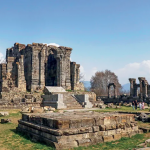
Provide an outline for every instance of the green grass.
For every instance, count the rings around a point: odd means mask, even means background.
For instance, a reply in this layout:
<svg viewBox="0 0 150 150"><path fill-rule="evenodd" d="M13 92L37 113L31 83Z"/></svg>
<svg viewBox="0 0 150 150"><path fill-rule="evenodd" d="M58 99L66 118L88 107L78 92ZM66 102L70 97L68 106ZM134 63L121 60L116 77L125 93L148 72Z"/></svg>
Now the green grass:
<svg viewBox="0 0 150 150"><path fill-rule="evenodd" d="M149 112L149 109L142 110L141 111L138 107L137 110L133 110L132 107L122 106L120 107L122 108L109 108L97 110L95 110L93 111L100 112L113 112L117 111L130 112Z"/></svg>
<svg viewBox="0 0 150 150"><path fill-rule="evenodd" d="M101 150L132 150L133 148L137 148L138 145L145 142L145 140L149 137L145 137L145 134L138 134L136 135L131 138L121 138L120 140L116 141L103 143L95 145L93 145L86 147L82 147L74 148L74 150L98 150L96 149Z"/></svg>

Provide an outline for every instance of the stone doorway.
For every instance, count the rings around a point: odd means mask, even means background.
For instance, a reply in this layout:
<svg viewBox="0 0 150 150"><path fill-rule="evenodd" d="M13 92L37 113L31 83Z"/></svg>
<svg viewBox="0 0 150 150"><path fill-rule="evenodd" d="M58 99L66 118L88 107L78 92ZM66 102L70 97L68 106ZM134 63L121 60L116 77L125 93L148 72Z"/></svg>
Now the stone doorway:
<svg viewBox="0 0 150 150"><path fill-rule="evenodd" d="M48 60L46 66L45 73L46 71L45 75L46 73L45 80L45 85L48 86L57 86L57 61L54 56L54 54L50 54L48 58Z"/></svg>

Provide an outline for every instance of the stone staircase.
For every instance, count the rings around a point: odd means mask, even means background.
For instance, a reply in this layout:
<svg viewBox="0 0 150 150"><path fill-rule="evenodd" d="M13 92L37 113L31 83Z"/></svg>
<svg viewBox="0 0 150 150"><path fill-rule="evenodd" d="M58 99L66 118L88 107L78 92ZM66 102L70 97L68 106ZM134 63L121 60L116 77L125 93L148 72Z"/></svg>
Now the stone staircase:
<svg viewBox="0 0 150 150"><path fill-rule="evenodd" d="M75 97L74 99L74 95L73 97L70 93L63 93L63 101L64 103L67 107L67 109L82 109L82 105L79 104L79 101L78 103Z"/></svg>

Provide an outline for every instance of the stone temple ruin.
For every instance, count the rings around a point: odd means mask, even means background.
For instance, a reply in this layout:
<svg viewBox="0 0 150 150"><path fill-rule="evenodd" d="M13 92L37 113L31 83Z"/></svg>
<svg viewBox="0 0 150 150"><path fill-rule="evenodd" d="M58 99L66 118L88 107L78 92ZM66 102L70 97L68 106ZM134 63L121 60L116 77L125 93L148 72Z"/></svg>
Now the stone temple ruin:
<svg viewBox="0 0 150 150"><path fill-rule="evenodd" d="M86 146L95 144L100 143L112 141L121 139L121 137L130 137L136 134L140 133L144 132L143 131L139 129L136 122L134 122L134 115L132 114L125 114L109 113L87 112L66 112L62 114L57 113L47 114L23 114L21 120L19 120L19 124L17 128L18 131L28 134L33 140L37 141L41 141L53 146L57 149L64 149L76 147L81 146Z"/></svg>
<svg viewBox="0 0 150 150"><path fill-rule="evenodd" d="M12 107L19 108L25 105L30 106L51 106L59 109L72 107L73 108L92 107L90 100L96 100L96 96L94 93L84 92L84 87L83 83L79 82L80 69L80 65L70 61L70 57L72 50L72 48L61 46L58 47L50 45L48 47L47 44L34 43L26 45L17 43L15 43L14 46L6 50L6 63L0 64L0 107L4 108L8 107ZM70 91L72 90L73 92L67 92L67 90ZM74 92L75 91L81 91L79 92Z"/></svg>
<svg viewBox="0 0 150 150"><path fill-rule="evenodd" d="M133 97L137 97L141 98L141 99L149 97L147 96L150 95L150 85L149 85L147 80L143 77L139 77L138 80L139 78L139 84L136 83L136 79L134 78L129 78L130 84L130 96ZM138 94L138 88L140 88L140 92Z"/></svg>
<svg viewBox="0 0 150 150"><path fill-rule="evenodd" d="M0 92L3 92L8 91L13 89L11 88L18 88L19 91L32 91L36 90L40 88L43 89L45 85L46 86L60 86L66 89L67 90L84 90L84 88L83 84L79 82L80 65L70 61L70 57L72 49L72 48L60 46L61 47L51 46L53 45L48 46L44 44L35 43L29 44L27 46L23 44L16 43L15 42L14 47L7 49L6 54L6 64L1 64L0 67Z"/></svg>

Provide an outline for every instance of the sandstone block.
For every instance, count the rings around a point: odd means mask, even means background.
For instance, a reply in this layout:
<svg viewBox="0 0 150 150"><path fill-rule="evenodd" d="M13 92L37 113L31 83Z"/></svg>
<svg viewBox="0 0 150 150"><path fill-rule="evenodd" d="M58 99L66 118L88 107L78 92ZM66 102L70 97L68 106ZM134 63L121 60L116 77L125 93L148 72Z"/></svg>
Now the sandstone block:
<svg viewBox="0 0 150 150"><path fill-rule="evenodd" d="M95 125L95 122L93 118L84 118L83 120L82 118L81 125L83 127L90 127Z"/></svg>
<svg viewBox="0 0 150 150"><path fill-rule="evenodd" d="M122 132L122 129L116 129L116 133L119 134Z"/></svg>
<svg viewBox="0 0 150 150"><path fill-rule="evenodd" d="M104 125L100 125L100 131L105 131L106 130L106 126Z"/></svg>
<svg viewBox="0 0 150 150"><path fill-rule="evenodd" d="M111 135L107 136L103 136L103 141L105 142L109 142L114 140L113 136Z"/></svg>
<svg viewBox="0 0 150 150"><path fill-rule="evenodd" d="M54 128L59 129L68 129L70 125L70 123L69 125L70 121L66 119L67 120L58 119L60 120L53 120L53 122Z"/></svg>
<svg viewBox="0 0 150 150"><path fill-rule="evenodd" d="M110 117L105 117L104 120L104 125L109 125L110 123Z"/></svg>
<svg viewBox="0 0 150 150"><path fill-rule="evenodd" d="M98 132L100 129L100 127L98 126L93 126L93 130L94 132Z"/></svg>
<svg viewBox="0 0 150 150"><path fill-rule="evenodd" d="M96 126L100 125L104 125L104 119L100 117L95 117L95 121L96 125L95 123Z"/></svg>
<svg viewBox="0 0 150 150"><path fill-rule="evenodd" d="M78 140L78 145L81 146L87 146L91 144L91 140L89 139L81 139L83 140Z"/></svg>
<svg viewBox="0 0 150 150"><path fill-rule="evenodd" d="M116 134L116 130L108 130L108 136L111 135L112 135Z"/></svg>
<svg viewBox="0 0 150 150"><path fill-rule="evenodd" d="M138 126L135 126L131 128L135 131L138 131Z"/></svg>
<svg viewBox="0 0 150 150"><path fill-rule="evenodd" d="M114 139L114 140L118 140L121 139L121 134L115 134L113 135Z"/></svg>
<svg viewBox="0 0 150 150"><path fill-rule="evenodd" d="M81 126L81 120L79 119L71 119L70 122L70 128L80 128Z"/></svg>
<svg viewBox="0 0 150 150"><path fill-rule="evenodd" d="M122 135L120 136L125 137L129 137L129 134L125 132L120 134Z"/></svg>
<svg viewBox="0 0 150 150"><path fill-rule="evenodd" d="M103 143L103 139L102 136L97 136L99 137L94 137L89 140L91 140L91 144Z"/></svg>

